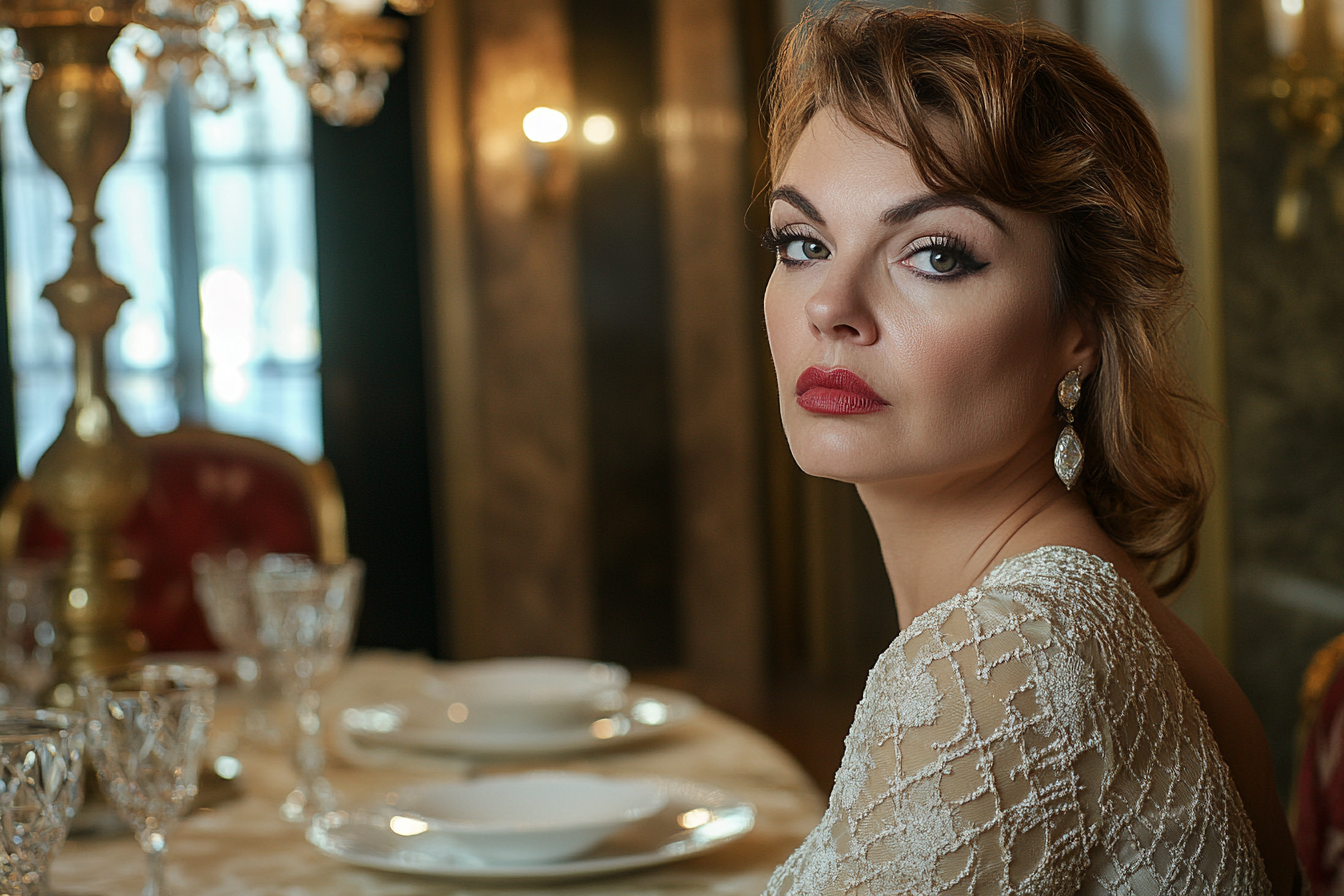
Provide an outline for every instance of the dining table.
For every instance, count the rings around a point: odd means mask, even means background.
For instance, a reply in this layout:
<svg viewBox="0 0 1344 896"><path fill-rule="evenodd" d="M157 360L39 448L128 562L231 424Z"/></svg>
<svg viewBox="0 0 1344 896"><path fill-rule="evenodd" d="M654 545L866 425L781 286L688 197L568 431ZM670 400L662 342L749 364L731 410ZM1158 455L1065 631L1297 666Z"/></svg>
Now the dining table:
<svg viewBox="0 0 1344 896"><path fill-rule="evenodd" d="M821 794L793 757L764 734L726 714L704 705L674 729L630 743L562 755L479 757L421 750L409 751L357 742L338 724L344 709L377 703L406 682L443 666L424 656L386 651L356 652L323 695L322 718L328 754L326 775L346 806L368 805L410 784L546 769L626 777L653 776L699 782L750 802L756 809L755 825L746 835L713 851L644 870L578 880L487 882L367 869L330 857L305 839L305 826L281 820L278 808L296 780L289 756L281 750L242 743L229 752L241 766L224 796L211 799L179 821L168 838L167 879L170 891L181 896L427 896L431 894L489 894L507 896L541 893L598 894L758 896L774 870L817 824L825 807ZM58 896L133 896L143 890L147 862L131 833L122 831L69 838L51 866L51 891ZM240 710L236 693L222 688L214 725L216 743L226 743Z"/></svg>

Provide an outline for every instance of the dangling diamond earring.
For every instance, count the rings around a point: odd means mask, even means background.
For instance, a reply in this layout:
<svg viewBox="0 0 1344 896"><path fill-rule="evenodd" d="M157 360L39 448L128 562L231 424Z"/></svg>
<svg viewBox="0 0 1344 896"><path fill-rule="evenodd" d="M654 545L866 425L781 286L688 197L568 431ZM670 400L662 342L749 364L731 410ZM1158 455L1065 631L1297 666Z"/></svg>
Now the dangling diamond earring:
<svg viewBox="0 0 1344 896"><path fill-rule="evenodd" d="M1084 454L1083 447L1072 425L1074 421L1073 411L1081 398L1081 387L1082 367L1067 373L1058 385L1057 392L1058 401L1063 408L1066 424L1060 434L1055 447L1054 462L1056 473L1067 489L1071 490L1077 479L1081 470Z"/></svg>

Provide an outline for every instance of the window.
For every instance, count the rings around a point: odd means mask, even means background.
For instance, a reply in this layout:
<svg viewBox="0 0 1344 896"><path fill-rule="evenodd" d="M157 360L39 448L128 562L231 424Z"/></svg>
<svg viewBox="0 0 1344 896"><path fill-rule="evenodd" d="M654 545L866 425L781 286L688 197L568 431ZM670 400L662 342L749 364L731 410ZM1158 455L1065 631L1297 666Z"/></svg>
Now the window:
<svg viewBox="0 0 1344 896"><path fill-rule="evenodd" d="M162 432L188 421L272 441L309 461L322 454L310 114L304 94L274 58L256 59L257 87L222 113L192 109L183 91L146 99L135 112L130 148L104 180L97 209L106 222L94 232L102 268L132 292L106 342L110 389L127 423L140 434ZM71 205L63 184L37 159L23 124L24 84L3 99L2 150L12 364L14 368L19 468L27 476L60 429L72 394L72 341L58 326L55 310L39 293L68 266L72 230L65 222Z"/></svg>

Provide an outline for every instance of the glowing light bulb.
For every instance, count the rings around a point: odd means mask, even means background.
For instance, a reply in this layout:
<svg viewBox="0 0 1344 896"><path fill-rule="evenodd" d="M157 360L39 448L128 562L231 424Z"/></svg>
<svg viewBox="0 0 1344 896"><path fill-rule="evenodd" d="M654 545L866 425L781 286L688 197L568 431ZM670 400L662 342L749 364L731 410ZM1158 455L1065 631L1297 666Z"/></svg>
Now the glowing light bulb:
<svg viewBox="0 0 1344 896"><path fill-rule="evenodd" d="M536 107L523 118L523 131L527 138L536 143L547 144L559 141L569 132L569 119L562 111L548 107Z"/></svg>
<svg viewBox="0 0 1344 896"><path fill-rule="evenodd" d="M1295 16L1302 13L1304 6L1304 0L1280 0L1280 5L1282 10L1285 14Z"/></svg>
<svg viewBox="0 0 1344 896"><path fill-rule="evenodd" d="M611 142L616 134L616 125L612 117L602 114L597 114L587 117L584 121L582 127L582 134L588 142L597 145L605 145Z"/></svg>

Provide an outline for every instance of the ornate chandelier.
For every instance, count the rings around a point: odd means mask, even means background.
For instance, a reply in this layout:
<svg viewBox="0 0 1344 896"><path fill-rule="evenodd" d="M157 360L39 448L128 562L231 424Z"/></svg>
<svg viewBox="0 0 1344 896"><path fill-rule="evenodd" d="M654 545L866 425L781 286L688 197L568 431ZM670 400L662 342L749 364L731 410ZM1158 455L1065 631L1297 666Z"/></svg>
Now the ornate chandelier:
<svg viewBox="0 0 1344 896"><path fill-rule="evenodd" d="M180 81L196 106L222 112L238 91L250 89L255 82L254 61L257 54L274 54L305 91L314 110L333 125L362 125L373 119L381 108L390 75L400 67L406 28L402 20L383 17L384 0L0 0L0 26L20 32L34 28L85 26L118 31L110 50L111 63L134 102L149 94L165 94L175 81ZM29 59L22 40L0 37L0 84L12 88L21 78L41 77L43 63ZM385 0L398 12L415 16L427 10L432 0Z"/></svg>

